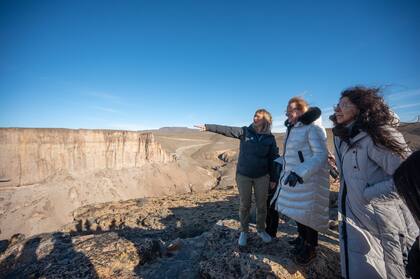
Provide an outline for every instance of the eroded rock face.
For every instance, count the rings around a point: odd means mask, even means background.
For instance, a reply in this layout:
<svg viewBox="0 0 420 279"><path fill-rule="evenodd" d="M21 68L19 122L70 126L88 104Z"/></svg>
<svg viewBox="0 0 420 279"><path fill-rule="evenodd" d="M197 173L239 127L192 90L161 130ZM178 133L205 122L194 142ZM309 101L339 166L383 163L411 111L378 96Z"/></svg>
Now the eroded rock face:
<svg viewBox="0 0 420 279"><path fill-rule="evenodd" d="M45 232L55 231L72 220L71 212L77 208L90 204L147 197L174 195L207 191L219 185L219 174L205 163L201 165L190 156L200 148L205 148L211 141L203 139L192 139L167 136L163 137L156 136L160 141L156 142L154 134L138 132L103 130L33 129L22 129L0 129L0 239L7 239L18 232L29 236ZM218 162L211 162L212 166ZM178 154L178 159L173 155Z"/></svg>
<svg viewBox="0 0 420 279"><path fill-rule="evenodd" d="M263 243L256 235L255 225L251 226L249 245L243 249L238 247L239 223L236 219L238 206L237 190L227 190L159 198L153 198L107 203L83 207L74 212L75 222L64 227L59 232L37 235L30 238L15 237L0 256L0 278L167 278L339 278L338 245L337 235L332 232L328 235L320 234L317 260L307 267L302 267L295 264L289 251L291 247L286 241L296 236L296 228L293 222L281 222L276 240L268 244Z"/></svg>
<svg viewBox="0 0 420 279"><path fill-rule="evenodd" d="M60 172L67 172L73 174L85 172L93 172L105 169L137 168L147 163L153 162L166 163L174 160L172 156L163 150L159 143L155 141L153 134L149 133L126 131L100 130L84 130L58 129L0 128L0 175L10 180L2 183L2 186L18 186L39 183Z"/></svg>

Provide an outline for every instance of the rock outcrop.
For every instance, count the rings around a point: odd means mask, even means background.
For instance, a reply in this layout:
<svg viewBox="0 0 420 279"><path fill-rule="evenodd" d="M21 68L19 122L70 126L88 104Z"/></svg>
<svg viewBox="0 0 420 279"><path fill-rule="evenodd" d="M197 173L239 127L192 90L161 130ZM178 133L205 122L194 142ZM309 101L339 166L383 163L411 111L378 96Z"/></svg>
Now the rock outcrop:
<svg viewBox="0 0 420 279"><path fill-rule="evenodd" d="M118 169L139 167L151 162L167 163L173 160L172 156L163 150L159 143L155 141L153 134L140 132L105 130L95 130L47 129L0 128L0 175L11 180L2 184L2 186L17 186L28 185L42 182L59 172L67 172L73 174L78 174L86 172L93 172L105 169L120 170Z"/></svg>
<svg viewBox="0 0 420 279"><path fill-rule="evenodd" d="M172 197L140 199L84 206L73 213L74 221L57 232L37 235L25 239L21 236L16 236L3 245L4 251L0 253L0 278L237 278L339 278L338 242L336 233L321 234L316 260L306 267L296 265L292 259L287 241L296 235L296 228L293 222L281 222L276 240L266 245L256 235L255 228L252 224L248 247L240 249L236 244L239 233L239 223L237 219L238 197L236 189L193 194L186 194Z"/></svg>

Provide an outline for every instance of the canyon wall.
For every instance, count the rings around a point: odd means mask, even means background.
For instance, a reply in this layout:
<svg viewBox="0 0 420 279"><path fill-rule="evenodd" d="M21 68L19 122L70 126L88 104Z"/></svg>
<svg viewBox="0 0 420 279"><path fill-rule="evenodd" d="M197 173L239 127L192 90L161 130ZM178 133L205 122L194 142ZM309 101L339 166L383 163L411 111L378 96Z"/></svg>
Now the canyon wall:
<svg viewBox="0 0 420 279"><path fill-rule="evenodd" d="M172 155L162 149L161 145L155 141L153 134L141 132L106 130L39 129L25 128L0 128L0 177L9 182L2 182L2 186L20 186L41 183L57 173L64 172L75 175L88 172L109 169L117 170L125 168L141 167L147 163L166 163L174 160Z"/></svg>

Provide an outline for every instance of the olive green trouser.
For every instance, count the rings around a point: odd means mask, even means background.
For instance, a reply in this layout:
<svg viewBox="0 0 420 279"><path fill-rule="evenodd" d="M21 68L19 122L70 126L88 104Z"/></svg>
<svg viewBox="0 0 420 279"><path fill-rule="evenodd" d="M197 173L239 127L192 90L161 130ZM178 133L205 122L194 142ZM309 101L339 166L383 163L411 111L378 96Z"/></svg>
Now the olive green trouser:
<svg viewBox="0 0 420 279"><path fill-rule="evenodd" d="M256 223L257 231L261 232L265 231L265 226L267 210L267 200L269 184L269 176L268 174L258 178L252 178L236 173L236 180L238 187L240 198L240 207L239 212L241 227L241 232L248 232L249 228L250 211L251 207L252 197L252 189L254 189L254 192L256 204Z"/></svg>

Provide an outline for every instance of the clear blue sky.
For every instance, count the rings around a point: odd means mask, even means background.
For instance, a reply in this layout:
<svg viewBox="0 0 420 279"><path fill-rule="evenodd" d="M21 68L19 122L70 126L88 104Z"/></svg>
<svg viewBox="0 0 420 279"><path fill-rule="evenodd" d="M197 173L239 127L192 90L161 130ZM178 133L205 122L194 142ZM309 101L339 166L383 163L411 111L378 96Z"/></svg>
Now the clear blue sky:
<svg viewBox="0 0 420 279"><path fill-rule="evenodd" d="M144 129L166 126L190 126L202 123L218 123L232 125L245 125L249 123L255 110L261 106L271 111L274 117L276 130L281 130L286 102L291 96L302 95L313 105L321 107L328 116L342 89L356 84L386 86L386 99L404 121L413 120L420 112L420 2L416 0L346 1L171 1L31 1L1 0L0 5L0 127L54 127L77 128Z"/></svg>

